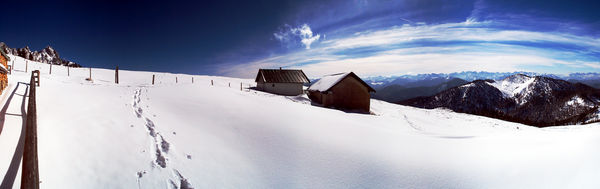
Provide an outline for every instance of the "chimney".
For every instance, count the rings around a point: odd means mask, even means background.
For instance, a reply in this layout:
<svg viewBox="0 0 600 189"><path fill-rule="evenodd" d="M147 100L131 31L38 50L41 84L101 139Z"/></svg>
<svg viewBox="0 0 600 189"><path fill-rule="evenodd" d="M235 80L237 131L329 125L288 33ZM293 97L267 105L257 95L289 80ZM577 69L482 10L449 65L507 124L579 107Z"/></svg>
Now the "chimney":
<svg viewBox="0 0 600 189"><path fill-rule="evenodd" d="M282 70L282 67L279 67L280 70Z"/></svg>

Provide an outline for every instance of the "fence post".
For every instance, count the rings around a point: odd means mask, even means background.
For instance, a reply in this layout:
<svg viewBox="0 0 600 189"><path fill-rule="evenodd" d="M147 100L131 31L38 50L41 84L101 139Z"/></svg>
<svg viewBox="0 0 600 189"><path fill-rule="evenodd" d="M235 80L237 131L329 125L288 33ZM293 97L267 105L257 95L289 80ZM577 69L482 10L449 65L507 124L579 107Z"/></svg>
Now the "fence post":
<svg viewBox="0 0 600 189"><path fill-rule="evenodd" d="M89 69L89 78L91 81L92 77L91 66Z"/></svg>
<svg viewBox="0 0 600 189"><path fill-rule="evenodd" d="M214 85L213 80L211 80L211 86Z"/></svg>
<svg viewBox="0 0 600 189"><path fill-rule="evenodd" d="M229 81L228 86L231 87L231 83Z"/></svg>
<svg viewBox="0 0 600 189"><path fill-rule="evenodd" d="M154 85L155 81L155 75L153 75L152 78L152 85Z"/></svg>
<svg viewBox="0 0 600 189"><path fill-rule="evenodd" d="M176 83L178 83L178 78L176 76Z"/></svg>
<svg viewBox="0 0 600 189"><path fill-rule="evenodd" d="M34 73L38 72L37 73L39 78L39 70L35 70L32 74L29 87L29 94L28 107L26 117L26 127L25 140L22 163L21 189L39 189L39 178L37 146L37 125L36 98L36 87L34 83L35 82Z"/></svg>
<svg viewBox="0 0 600 189"><path fill-rule="evenodd" d="M16 60L16 56L14 60L13 58L12 64L10 70L11 74L12 72L13 67L14 69L14 63Z"/></svg>
<svg viewBox="0 0 600 189"><path fill-rule="evenodd" d="M68 76L70 76L70 66L67 66Z"/></svg>
<svg viewBox="0 0 600 189"><path fill-rule="evenodd" d="M242 81L240 84L240 90L241 92L243 88L242 87Z"/></svg>
<svg viewBox="0 0 600 189"><path fill-rule="evenodd" d="M28 61L26 59L26 67L25 71L27 74L28 70Z"/></svg>
<svg viewBox="0 0 600 189"><path fill-rule="evenodd" d="M52 69L52 63L50 63L49 75L51 75Z"/></svg>
<svg viewBox="0 0 600 189"><path fill-rule="evenodd" d="M34 83L39 87L40 85L40 71L38 70L34 70L33 72L32 70L32 75Z"/></svg>
<svg viewBox="0 0 600 189"><path fill-rule="evenodd" d="M118 73L119 69L117 65L115 71L115 83L118 84L119 82L119 77Z"/></svg>
<svg viewBox="0 0 600 189"><path fill-rule="evenodd" d="M194 78L192 76L192 83L194 83Z"/></svg>

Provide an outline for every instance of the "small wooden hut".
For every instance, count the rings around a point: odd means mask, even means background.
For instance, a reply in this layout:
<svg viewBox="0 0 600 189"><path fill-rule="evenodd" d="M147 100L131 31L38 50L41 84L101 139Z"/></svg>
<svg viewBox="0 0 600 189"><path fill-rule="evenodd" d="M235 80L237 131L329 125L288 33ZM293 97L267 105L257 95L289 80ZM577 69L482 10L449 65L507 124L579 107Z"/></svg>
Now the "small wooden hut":
<svg viewBox="0 0 600 189"><path fill-rule="evenodd" d="M304 93L303 89L303 85L310 82L309 80L302 70L297 70L283 69L259 69L258 73L255 80L257 83L257 89L260 90L271 93L283 95L290 95L290 96L302 94Z"/></svg>
<svg viewBox="0 0 600 189"><path fill-rule="evenodd" d="M352 72L347 73L342 73L325 76L323 77L308 88L308 97L314 102L322 104L325 107L330 107L353 111L357 111L366 113L370 113L370 92L374 92L376 91L355 74Z"/></svg>

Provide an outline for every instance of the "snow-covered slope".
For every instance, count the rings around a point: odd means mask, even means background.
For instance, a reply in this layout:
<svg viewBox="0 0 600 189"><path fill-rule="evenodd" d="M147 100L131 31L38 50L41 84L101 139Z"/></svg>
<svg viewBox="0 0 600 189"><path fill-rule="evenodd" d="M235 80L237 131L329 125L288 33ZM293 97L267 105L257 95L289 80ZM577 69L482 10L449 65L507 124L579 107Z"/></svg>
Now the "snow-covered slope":
<svg viewBox="0 0 600 189"><path fill-rule="evenodd" d="M89 73L85 68L70 70L71 76L67 76L65 67L53 67L53 75L48 75L46 64L29 64L42 71L41 85L38 89L38 130L41 188L323 188L596 188L600 186L597 176L600 172L600 137L598 125L548 128L541 129L484 117L455 113L444 109L426 110L371 100L373 115L348 113L312 105L306 96L284 97L247 89L253 80L219 77L130 71L120 70L120 84L113 84L113 70L92 69L93 83L85 80ZM28 81L30 74L17 71L8 78L12 88L19 81ZM16 58L15 69L24 70L21 59ZM155 85L150 84L153 73L157 76ZM244 86L243 91L239 87L241 82Z"/></svg>

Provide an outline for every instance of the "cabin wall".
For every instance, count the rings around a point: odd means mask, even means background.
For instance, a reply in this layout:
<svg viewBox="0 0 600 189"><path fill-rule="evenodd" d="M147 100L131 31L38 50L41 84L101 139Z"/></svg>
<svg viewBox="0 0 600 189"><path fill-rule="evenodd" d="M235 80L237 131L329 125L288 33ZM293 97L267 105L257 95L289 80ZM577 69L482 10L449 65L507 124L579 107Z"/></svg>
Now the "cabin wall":
<svg viewBox="0 0 600 189"><path fill-rule="evenodd" d="M323 105L346 109L355 110L359 110L365 112L370 112L370 94L367 87L365 86L359 81L353 77L346 77L336 85L330 89L331 93L326 95L323 100Z"/></svg>
<svg viewBox="0 0 600 189"><path fill-rule="evenodd" d="M321 104L324 104L323 102L325 95L326 94L324 94L319 91L308 91L308 96L311 101ZM326 105L322 105L324 106Z"/></svg>
<svg viewBox="0 0 600 189"><path fill-rule="evenodd" d="M263 89L264 91L264 87L265 83L263 82L257 82L257 89L262 91Z"/></svg>
<svg viewBox="0 0 600 189"><path fill-rule="evenodd" d="M262 83L261 85L260 81L258 84L257 82L257 88L260 90L271 93L283 95L288 95L293 96L303 94L303 87L302 83Z"/></svg>
<svg viewBox="0 0 600 189"><path fill-rule="evenodd" d="M2 93L6 87L7 87L8 83L7 73L4 73L0 72L0 94L2 94ZM0 55L0 62L4 67L8 69L7 59L4 56Z"/></svg>

